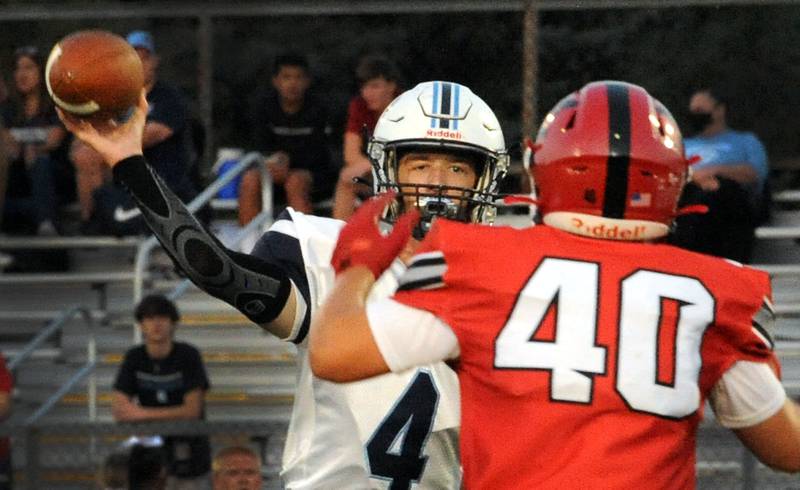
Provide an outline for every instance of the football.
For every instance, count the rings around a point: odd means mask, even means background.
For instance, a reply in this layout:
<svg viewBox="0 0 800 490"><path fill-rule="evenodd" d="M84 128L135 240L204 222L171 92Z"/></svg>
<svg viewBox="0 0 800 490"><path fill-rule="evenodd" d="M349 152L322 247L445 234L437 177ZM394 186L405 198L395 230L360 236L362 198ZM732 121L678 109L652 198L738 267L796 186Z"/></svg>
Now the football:
<svg viewBox="0 0 800 490"><path fill-rule="evenodd" d="M55 44L51 51L46 64L45 79L48 91L55 104L63 110L79 117L104 119L124 117L137 102L143 87L144 79L142 65L138 55L131 45L123 38L110 32L99 30L86 30L73 33L65 37Z"/></svg>

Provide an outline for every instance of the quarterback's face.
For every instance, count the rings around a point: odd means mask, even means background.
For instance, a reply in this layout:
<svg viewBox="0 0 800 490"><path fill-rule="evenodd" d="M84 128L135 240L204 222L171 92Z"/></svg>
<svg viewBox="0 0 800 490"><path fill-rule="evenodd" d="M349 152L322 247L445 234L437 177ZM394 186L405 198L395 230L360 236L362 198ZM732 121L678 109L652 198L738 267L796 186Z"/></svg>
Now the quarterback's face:
<svg viewBox="0 0 800 490"><path fill-rule="evenodd" d="M242 454L231 454L224 458L220 463L220 467L214 470L213 486L214 490L258 490L262 488L262 479L259 462L253 456Z"/></svg>
<svg viewBox="0 0 800 490"><path fill-rule="evenodd" d="M412 152L403 156L399 162L397 179L399 183L453 186L465 188L473 188L477 180L477 175L473 164L465 158L454 155L442 153ZM416 196L404 196L406 209L415 205ZM454 189L444 191L445 195L459 196L462 192ZM419 188L419 194L431 194L437 192L433 189ZM409 193L416 193L416 188L404 187L400 190Z"/></svg>

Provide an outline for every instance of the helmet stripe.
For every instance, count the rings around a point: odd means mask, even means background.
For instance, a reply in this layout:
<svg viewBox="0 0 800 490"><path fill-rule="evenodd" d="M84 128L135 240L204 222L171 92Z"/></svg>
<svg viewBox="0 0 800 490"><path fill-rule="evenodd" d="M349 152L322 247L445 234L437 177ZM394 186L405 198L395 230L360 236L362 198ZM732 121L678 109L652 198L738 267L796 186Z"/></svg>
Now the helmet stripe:
<svg viewBox="0 0 800 490"><path fill-rule="evenodd" d="M443 116L452 114L451 113L450 107L451 103L452 83L442 83L442 94L441 107L439 113ZM449 119L441 116L439 126L441 128L450 129Z"/></svg>
<svg viewBox="0 0 800 490"><path fill-rule="evenodd" d="M603 205L603 216L623 220L626 206L630 160L631 139L629 91L627 86L623 84L609 83L607 89L609 112L609 153Z"/></svg>
<svg viewBox="0 0 800 490"><path fill-rule="evenodd" d="M433 116L437 113L438 99L439 98L440 82L433 82L433 94L431 112L431 128L436 128L437 118Z"/></svg>
<svg viewBox="0 0 800 490"><path fill-rule="evenodd" d="M459 111L460 93L460 84L453 84L454 88L454 106L453 113L456 117L453 121L453 129L458 131L458 124L460 115Z"/></svg>

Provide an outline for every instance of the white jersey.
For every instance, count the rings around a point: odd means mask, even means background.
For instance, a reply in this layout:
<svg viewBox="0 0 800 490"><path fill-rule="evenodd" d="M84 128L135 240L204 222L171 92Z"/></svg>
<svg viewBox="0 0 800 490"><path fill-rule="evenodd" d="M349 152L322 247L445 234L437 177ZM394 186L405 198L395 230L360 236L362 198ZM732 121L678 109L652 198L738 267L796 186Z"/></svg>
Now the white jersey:
<svg viewBox="0 0 800 490"><path fill-rule="evenodd" d="M310 317L321 304L334 284L334 273L329 262L343 221L306 215L290 210L284 212L257 245L254 254L286 265L293 283L306 305L305 315L299 315L287 340L297 344L299 373L292 416L283 456L282 477L288 489L330 488L459 489L461 472L458 455L458 434L460 419L458 381L454 372L442 362L398 373L391 373L359 382L340 384L324 381L313 376L308 360L307 346ZM398 262L377 281L369 300L389 297L397 287L397 278L405 267Z"/></svg>

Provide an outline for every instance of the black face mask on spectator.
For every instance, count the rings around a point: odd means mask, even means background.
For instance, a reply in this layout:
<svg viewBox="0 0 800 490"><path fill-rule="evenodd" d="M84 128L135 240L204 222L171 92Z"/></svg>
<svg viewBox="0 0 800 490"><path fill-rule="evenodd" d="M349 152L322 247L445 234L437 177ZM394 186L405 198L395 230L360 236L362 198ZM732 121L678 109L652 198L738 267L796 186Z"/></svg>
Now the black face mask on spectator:
<svg viewBox="0 0 800 490"><path fill-rule="evenodd" d="M690 112L688 119L689 126L693 133L698 133L702 132L705 128L711 124L712 120L711 113L701 112Z"/></svg>

